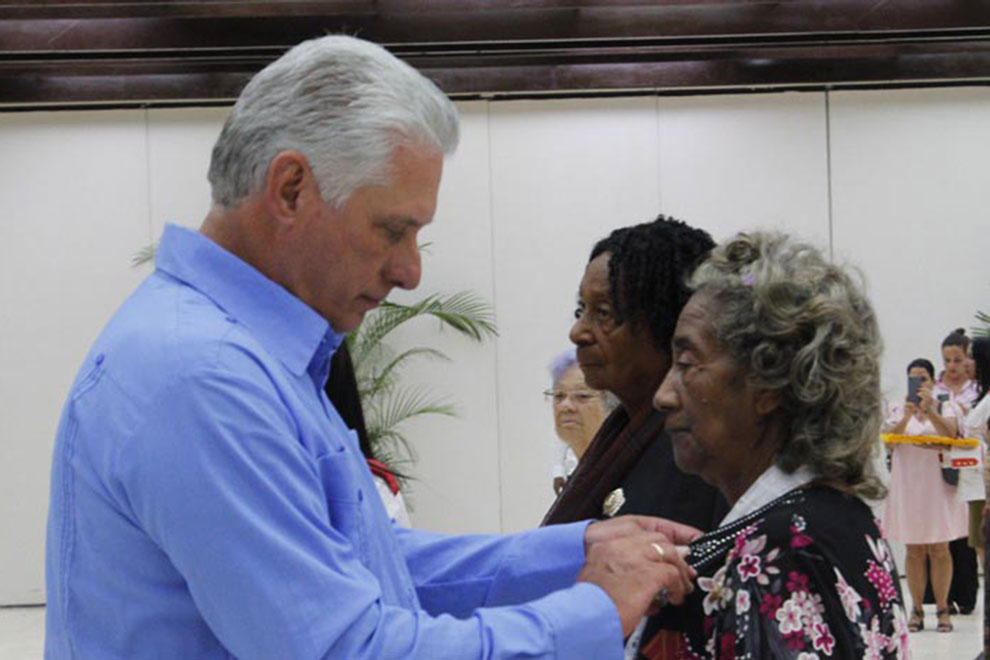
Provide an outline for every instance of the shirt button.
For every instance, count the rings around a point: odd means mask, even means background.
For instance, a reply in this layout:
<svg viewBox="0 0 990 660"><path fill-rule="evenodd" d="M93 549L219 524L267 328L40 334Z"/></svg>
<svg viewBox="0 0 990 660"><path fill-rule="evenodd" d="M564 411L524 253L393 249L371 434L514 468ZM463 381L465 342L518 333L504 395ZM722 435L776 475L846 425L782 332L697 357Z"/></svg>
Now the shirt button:
<svg viewBox="0 0 990 660"><path fill-rule="evenodd" d="M96 365L100 365L104 362L105 356L106 355L101 353L96 356L95 361Z"/></svg>
<svg viewBox="0 0 990 660"><path fill-rule="evenodd" d="M236 319L234 317L230 316L226 316L226 321L230 323L236 323Z"/></svg>
<svg viewBox="0 0 990 660"><path fill-rule="evenodd" d="M357 494L358 496L358 500L359 502L363 502L363 491L359 489Z"/></svg>

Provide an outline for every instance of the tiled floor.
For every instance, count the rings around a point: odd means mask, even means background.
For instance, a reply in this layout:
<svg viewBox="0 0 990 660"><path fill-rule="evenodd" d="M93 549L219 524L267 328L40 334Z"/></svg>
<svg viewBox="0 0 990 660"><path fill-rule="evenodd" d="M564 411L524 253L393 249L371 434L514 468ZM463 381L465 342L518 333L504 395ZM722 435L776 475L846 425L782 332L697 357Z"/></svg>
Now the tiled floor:
<svg viewBox="0 0 990 660"><path fill-rule="evenodd" d="M41 660L43 653L44 623L44 606L21 608L0 608L0 660Z"/></svg>
<svg viewBox="0 0 990 660"><path fill-rule="evenodd" d="M973 660L982 649L983 642L982 591L979 596L980 603L975 611L968 615L957 615L953 617L954 632L948 633L939 633L934 630L936 623L935 609L934 605L925 606L925 630L911 634L912 655L915 660ZM902 585L906 594L906 584Z"/></svg>
<svg viewBox="0 0 990 660"><path fill-rule="evenodd" d="M955 630L951 633L938 633L934 631L935 615L933 606L926 606L926 630L912 635L912 652L914 660L973 660L982 648L982 593L979 598L980 606L971 615L954 617ZM0 608L0 660L41 660L43 651L44 621L44 607L27 608Z"/></svg>

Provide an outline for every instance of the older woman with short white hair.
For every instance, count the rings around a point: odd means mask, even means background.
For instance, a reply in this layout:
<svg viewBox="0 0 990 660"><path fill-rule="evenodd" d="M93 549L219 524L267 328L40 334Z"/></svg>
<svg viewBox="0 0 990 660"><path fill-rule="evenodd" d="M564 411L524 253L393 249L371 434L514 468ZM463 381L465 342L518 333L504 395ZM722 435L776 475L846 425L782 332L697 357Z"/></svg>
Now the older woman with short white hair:
<svg viewBox="0 0 990 660"><path fill-rule="evenodd" d="M879 363L881 343L873 309L855 280L843 269L828 262L818 250L777 233L740 234L716 248L689 281L694 293L681 314L672 341L673 364L653 401L664 412L677 466L717 487L733 507L718 528L691 544L690 562L699 572L699 588L681 607L664 609L659 616L680 622L680 636L654 640L638 649L640 658L901 658L907 652L908 636L895 564L865 499L881 497L884 488L872 470L881 422Z"/></svg>
<svg viewBox="0 0 990 660"><path fill-rule="evenodd" d="M553 406L553 418L556 437L551 442L551 471L554 493L559 494L608 414L615 408L615 403L605 391L592 389L587 384L577 360L575 348L570 348L558 355L550 365L551 388L543 393Z"/></svg>

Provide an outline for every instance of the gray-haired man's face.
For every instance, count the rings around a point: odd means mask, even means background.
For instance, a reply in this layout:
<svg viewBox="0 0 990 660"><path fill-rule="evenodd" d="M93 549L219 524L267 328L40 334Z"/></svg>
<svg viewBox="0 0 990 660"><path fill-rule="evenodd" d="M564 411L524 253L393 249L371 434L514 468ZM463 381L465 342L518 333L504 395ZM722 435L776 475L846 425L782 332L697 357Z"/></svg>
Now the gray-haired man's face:
<svg viewBox="0 0 990 660"><path fill-rule="evenodd" d="M433 150L403 145L391 156L391 184L360 187L354 191L342 207L336 209L331 203L322 203L303 231L296 251L299 261L293 269L297 274L292 292L328 320L335 331L344 332L356 329L367 312L378 306L394 287L414 289L420 281L421 267L417 238L418 231L433 220L444 157Z"/></svg>

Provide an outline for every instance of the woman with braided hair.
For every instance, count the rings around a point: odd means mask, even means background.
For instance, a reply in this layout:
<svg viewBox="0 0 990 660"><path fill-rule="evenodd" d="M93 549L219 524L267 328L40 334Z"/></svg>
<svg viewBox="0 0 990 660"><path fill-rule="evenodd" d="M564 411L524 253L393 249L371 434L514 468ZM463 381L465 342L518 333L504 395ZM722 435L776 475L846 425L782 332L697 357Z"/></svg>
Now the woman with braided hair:
<svg viewBox="0 0 990 660"><path fill-rule="evenodd" d="M705 529L711 528L726 509L712 489L697 478L684 475L674 466L668 439L663 433L663 415L652 408L651 397L670 366L669 343L678 314L690 295L683 280L714 245L708 233L661 215L652 222L617 229L593 247L579 290L577 307L570 337L576 348L577 361L590 388L611 392L621 404L604 422L560 496L545 516L544 525L631 513L656 515ZM663 479L664 489L656 489L656 479Z"/></svg>
<svg viewBox="0 0 990 660"><path fill-rule="evenodd" d="M544 525L629 514L652 515L691 525L704 531L715 527L729 508L720 494L698 477L681 472L674 462L670 441L663 429L665 415L652 407L651 398L671 365L670 342L679 312L691 294L684 283L687 276L715 245L708 233L662 215L652 222L617 229L594 246L579 289L578 302L570 337L576 348L577 360L589 388L611 392L622 404L604 421L560 495L544 518ZM650 628L647 635L660 635L662 630Z"/></svg>

